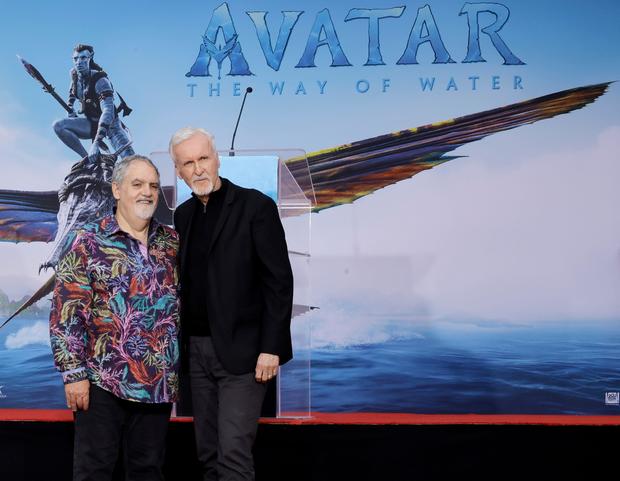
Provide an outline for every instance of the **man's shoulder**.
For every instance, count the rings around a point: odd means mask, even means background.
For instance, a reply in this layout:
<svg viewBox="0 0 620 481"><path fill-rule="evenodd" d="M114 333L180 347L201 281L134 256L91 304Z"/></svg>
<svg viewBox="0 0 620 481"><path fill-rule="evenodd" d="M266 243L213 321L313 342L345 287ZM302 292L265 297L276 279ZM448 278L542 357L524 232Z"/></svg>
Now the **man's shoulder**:
<svg viewBox="0 0 620 481"><path fill-rule="evenodd" d="M189 220L191 216L192 208L193 202L194 204L194 199L191 197L176 207L173 214L173 220L174 226L177 232L181 232L186 228L186 224Z"/></svg>
<svg viewBox="0 0 620 481"><path fill-rule="evenodd" d="M104 228L102 224L105 218L93 220L74 229L68 233L64 241L65 248L67 252L72 250L81 249L80 250L99 243L98 239Z"/></svg>
<svg viewBox="0 0 620 481"><path fill-rule="evenodd" d="M274 202L271 197L256 189L243 187L229 181L229 190L231 187L234 191L235 196L252 203L262 204L266 203L270 203Z"/></svg>
<svg viewBox="0 0 620 481"><path fill-rule="evenodd" d="M178 233L171 227L163 224L159 224L159 226L162 230L164 234L168 237L172 238L174 241L178 241Z"/></svg>
<svg viewBox="0 0 620 481"><path fill-rule="evenodd" d="M194 200L192 196L190 198L186 200L175 208L175 219L178 213L179 214L185 215L190 212L193 204L194 204Z"/></svg>
<svg viewBox="0 0 620 481"><path fill-rule="evenodd" d="M86 223L75 230L76 234L80 237L86 237L95 236L99 234L104 231L106 227L110 222L110 216L104 216L99 218L92 220Z"/></svg>
<svg viewBox="0 0 620 481"><path fill-rule="evenodd" d="M177 205L177 210L181 210L188 209L191 205L193 201L193 197L190 196L190 197L183 202L178 206Z"/></svg>

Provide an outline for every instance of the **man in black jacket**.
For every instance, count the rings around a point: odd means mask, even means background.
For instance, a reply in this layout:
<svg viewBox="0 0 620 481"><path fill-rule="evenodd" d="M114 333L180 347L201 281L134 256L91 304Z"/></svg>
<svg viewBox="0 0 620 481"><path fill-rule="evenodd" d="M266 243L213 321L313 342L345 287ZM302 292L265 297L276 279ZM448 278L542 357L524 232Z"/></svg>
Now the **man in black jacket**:
<svg viewBox="0 0 620 481"><path fill-rule="evenodd" d="M179 262L181 275L181 332L187 347L198 456L203 469L204 480L254 480L252 449L267 383L277 375L278 367L292 358L290 329L293 289L293 281L284 232L275 203L267 196L255 190L242 188L219 176L220 161L211 134L202 129L188 127L179 130L171 138L169 149L177 174L193 191L192 197L177 208L173 219L180 238Z"/></svg>

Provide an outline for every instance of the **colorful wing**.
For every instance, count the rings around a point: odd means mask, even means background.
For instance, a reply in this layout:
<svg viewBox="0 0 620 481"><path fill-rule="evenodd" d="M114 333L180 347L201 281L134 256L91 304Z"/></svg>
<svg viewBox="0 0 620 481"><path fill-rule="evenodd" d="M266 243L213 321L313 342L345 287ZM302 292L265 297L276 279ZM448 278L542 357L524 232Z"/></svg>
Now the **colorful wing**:
<svg viewBox="0 0 620 481"><path fill-rule="evenodd" d="M489 135L573 111L592 103L608 89L610 83L602 83L563 91L494 109L416 128L404 130L340 146L335 148L309 153L307 157L308 163L306 168L305 159L289 159L287 165L310 199L313 193L316 200L313 212L352 202L379 189L411 177L418 173L458 157L445 155L467 143L479 140ZM303 185L304 173L309 170L313 186Z"/></svg>
<svg viewBox="0 0 620 481"><path fill-rule="evenodd" d="M488 135L577 110L593 102L606 91L611 83L603 83L558 92L534 99L442 122L396 132L307 154L308 166L313 185L304 185L305 159L291 159L286 163L308 196L316 198L315 212L338 205L350 203L379 189L411 177L416 174L458 157L445 155L466 143L481 139ZM27 242L39 241L49 242L54 239L57 227L58 198L56 191L40 192L27 192L0 190L0 241Z"/></svg>
<svg viewBox="0 0 620 481"><path fill-rule="evenodd" d="M55 238L57 227L57 215L59 207L57 191L35 192L7 190L0 190L0 241L25 242L51 242Z"/></svg>
<svg viewBox="0 0 620 481"><path fill-rule="evenodd" d="M57 191L36 192L26 191L0 190L0 241L11 242L53 242L57 231L57 215L59 207ZM155 216L159 222L168 225L172 225L172 210L167 205L174 205L173 200L174 191L172 186L163 186Z"/></svg>

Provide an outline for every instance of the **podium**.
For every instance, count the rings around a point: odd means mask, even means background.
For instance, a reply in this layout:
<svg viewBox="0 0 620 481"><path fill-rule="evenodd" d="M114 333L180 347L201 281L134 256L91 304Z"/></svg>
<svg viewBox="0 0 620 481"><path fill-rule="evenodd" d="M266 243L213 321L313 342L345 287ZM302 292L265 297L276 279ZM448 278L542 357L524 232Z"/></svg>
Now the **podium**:
<svg viewBox="0 0 620 481"><path fill-rule="evenodd" d="M314 194L305 151L298 149L262 149L258 150L234 150L218 151L221 163L220 175L238 185L259 190L273 199L277 204L281 220L284 227L294 279L294 301L291 325L293 348L293 359L280 368L276 381L275 416L282 418L301 418L310 416L311 391L311 326L308 313L311 309L310 245L311 237L311 210L315 202ZM168 152L153 152L150 157L160 170L162 186L173 186L164 189L165 200L169 208L175 208L190 197L191 191L183 180L176 178L172 161Z"/></svg>

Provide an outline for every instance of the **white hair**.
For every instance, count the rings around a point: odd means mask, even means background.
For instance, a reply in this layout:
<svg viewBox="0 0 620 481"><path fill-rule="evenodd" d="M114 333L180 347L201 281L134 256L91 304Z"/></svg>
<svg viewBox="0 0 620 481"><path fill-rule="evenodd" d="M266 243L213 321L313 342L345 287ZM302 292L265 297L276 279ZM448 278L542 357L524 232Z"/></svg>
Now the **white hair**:
<svg viewBox="0 0 620 481"><path fill-rule="evenodd" d="M137 161L141 161L146 163L150 165L155 171L159 181L160 175L157 166L153 163L151 159L145 156L136 154L125 157L119 160L115 163L111 178L111 182L118 184L121 184L126 174L127 170L131 164Z"/></svg>
<svg viewBox="0 0 620 481"><path fill-rule="evenodd" d="M169 154L173 161L176 161L173 150L175 146L197 134L205 135L208 139L213 149L216 150L214 137L211 133L204 129L195 127L188 126L178 129L172 136L169 143Z"/></svg>

